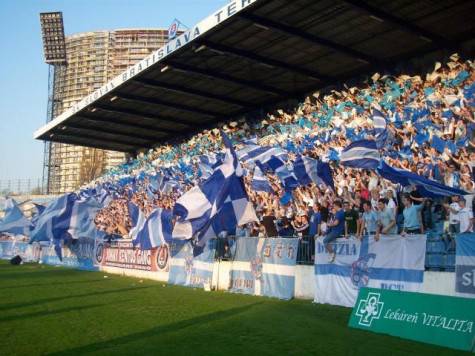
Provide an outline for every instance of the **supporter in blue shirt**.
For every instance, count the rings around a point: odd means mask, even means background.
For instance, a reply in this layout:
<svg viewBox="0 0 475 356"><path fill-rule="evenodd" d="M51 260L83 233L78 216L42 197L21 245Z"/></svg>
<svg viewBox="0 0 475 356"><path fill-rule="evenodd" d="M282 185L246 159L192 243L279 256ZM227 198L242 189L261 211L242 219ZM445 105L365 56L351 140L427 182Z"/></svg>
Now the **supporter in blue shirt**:
<svg viewBox="0 0 475 356"><path fill-rule="evenodd" d="M327 234L323 241L326 249L330 255L329 260L330 264L334 262L336 255L333 248L330 244L332 242L337 238L344 234L345 218L345 213L343 209L342 210L342 205L340 201L335 201L333 207L333 216L331 220L327 223L328 229Z"/></svg>
<svg viewBox="0 0 475 356"><path fill-rule="evenodd" d="M359 236L361 239L362 234L366 233L367 234L374 235L376 232L378 228L378 216L376 212L372 209L371 203L366 201L363 206L364 208L364 212L362 216L361 223L360 235Z"/></svg>
<svg viewBox="0 0 475 356"><path fill-rule="evenodd" d="M419 213L423 207L423 204L415 205L409 195L406 195L403 199L403 203L405 207L403 211L404 221L404 225L403 230L401 234L404 235L407 233L412 234L417 234L421 233L421 226L419 217Z"/></svg>
<svg viewBox="0 0 475 356"><path fill-rule="evenodd" d="M313 237L320 234L320 225L322 221L322 216L320 210L320 205L318 204L314 204L313 208L313 212L311 216L310 215L309 228L309 234L312 238Z"/></svg>

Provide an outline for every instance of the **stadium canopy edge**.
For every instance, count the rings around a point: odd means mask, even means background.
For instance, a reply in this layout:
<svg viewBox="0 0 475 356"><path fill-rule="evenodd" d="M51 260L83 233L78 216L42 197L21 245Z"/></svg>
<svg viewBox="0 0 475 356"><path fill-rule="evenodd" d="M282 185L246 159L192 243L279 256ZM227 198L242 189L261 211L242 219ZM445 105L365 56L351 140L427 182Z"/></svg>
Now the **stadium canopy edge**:
<svg viewBox="0 0 475 356"><path fill-rule="evenodd" d="M435 3L429 8L422 2L368 0L364 1L344 0L234 0L229 3L113 79L33 133L36 139L128 152L136 152L198 131L263 108L268 109L292 99L302 99L306 94L376 70L393 68L402 61L432 55L443 56L455 51L473 53L473 44L475 1L447 1Z"/></svg>

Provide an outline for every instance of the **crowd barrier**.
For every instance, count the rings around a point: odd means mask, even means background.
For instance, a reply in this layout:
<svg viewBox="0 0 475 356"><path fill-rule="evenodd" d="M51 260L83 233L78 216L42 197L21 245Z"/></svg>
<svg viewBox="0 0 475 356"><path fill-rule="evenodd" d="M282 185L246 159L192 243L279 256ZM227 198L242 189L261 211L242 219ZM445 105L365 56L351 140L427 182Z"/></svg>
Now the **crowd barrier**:
<svg viewBox="0 0 475 356"><path fill-rule="evenodd" d="M312 241L294 238L236 238L232 236L225 239L211 240L198 257L193 256L194 247L189 241L180 242L145 251L135 248L130 241L123 240L111 241L95 241L91 239L82 239L61 247L61 260L53 245L10 241L0 241L0 258L9 259L18 254L26 261L90 270L95 270L142 278L148 278L174 284L211 290L216 289L238 293L274 297L282 299L301 298L312 299L316 302L353 306L359 289L364 286L470 297L475 298L475 243L475 234L462 234L457 237L457 260L456 273L424 271L426 244L425 234L402 237L398 235L384 236L377 243L373 237L365 237L361 241L352 237L339 239L333 244L337 257L331 264L321 238ZM314 265L308 265L308 259L316 260Z"/></svg>

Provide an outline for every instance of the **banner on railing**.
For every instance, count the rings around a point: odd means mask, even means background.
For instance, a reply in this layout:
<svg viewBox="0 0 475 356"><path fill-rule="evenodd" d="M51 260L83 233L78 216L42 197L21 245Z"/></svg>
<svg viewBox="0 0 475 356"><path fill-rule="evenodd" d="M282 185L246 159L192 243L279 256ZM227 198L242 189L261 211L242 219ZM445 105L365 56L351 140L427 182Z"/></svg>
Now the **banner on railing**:
<svg viewBox="0 0 475 356"><path fill-rule="evenodd" d="M96 250L96 256L98 264L109 267L114 267L126 269L139 270L157 272L168 272L169 268L169 251L168 246L164 245L150 250L142 250L136 247L134 247L131 241L113 241L109 243L105 242L98 243Z"/></svg>
<svg viewBox="0 0 475 356"><path fill-rule="evenodd" d="M170 254L171 258L170 263L170 269L168 282L172 284L194 287L200 287L211 286L213 275L214 260L216 249L216 239L211 239L207 244L201 254L195 257L193 255L193 247L190 241L186 240L182 241L174 241L170 246Z"/></svg>
<svg viewBox="0 0 475 356"><path fill-rule="evenodd" d="M283 299L290 299L294 296L295 278L295 269L298 245L298 238L274 238L270 239L260 238L238 238L237 243L236 254L232 266L230 286L231 291L239 293L268 296Z"/></svg>
<svg viewBox="0 0 475 356"><path fill-rule="evenodd" d="M339 238L331 245L336 254L335 260L330 263L330 254L326 251L322 238L317 239L315 247L315 302L353 307L356 301L359 289L363 287L368 287L406 291L419 291L423 281L426 245L426 235L408 235L404 237L399 235L382 235L379 241L375 240L373 236L366 236L361 240L351 237L347 239Z"/></svg>
<svg viewBox="0 0 475 356"><path fill-rule="evenodd" d="M16 255L20 255L24 262L37 262L40 257L40 246L37 244L29 244L28 242L9 240L4 241L0 241L0 259L10 259Z"/></svg>
<svg viewBox="0 0 475 356"><path fill-rule="evenodd" d="M455 289L458 295L468 297L475 298L475 233L464 233L456 235L456 284Z"/></svg>
<svg viewBox="0 0 475 356"><path fill-rule="evenodd" d="M50 265L55 265L76 268L86 270L99 270L99 265L97 262L97 247L94 239L81 238L61 247L61 260L55 250L54 243L41 247L41 255L40 259L42 263Z"/></svg>

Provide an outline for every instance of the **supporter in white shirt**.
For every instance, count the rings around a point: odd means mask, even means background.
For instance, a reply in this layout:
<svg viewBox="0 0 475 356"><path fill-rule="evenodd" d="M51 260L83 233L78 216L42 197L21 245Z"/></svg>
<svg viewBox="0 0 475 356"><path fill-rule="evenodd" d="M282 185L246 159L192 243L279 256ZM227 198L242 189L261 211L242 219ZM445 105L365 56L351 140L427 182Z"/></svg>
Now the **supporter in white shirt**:
<svg viewBox="0 0 475 356"><path fill-rule="evenodd" d="M452 197L452 201L451 205L445 204L446 209L449 211L449 231L452 233L458 233L459 231L459 225L458 214L460 210L460 205L458 204L459 200L459 196L454 196Z"/></svg>
<svg viewBox="0 0 475 356"><path fill-rule="evenodd" d="M473 231L473 214L465 205L465 199L461 198L459 202L460 209L457 215L458 220L460 223L460 233L471 232Z"/></svg>
<svg viewBox="0 0 475 356"><path fill-rule="evenodd" d="M368 186L368 190L371 191L377 187L378 185L379 179L376 173L372 172L369 181ZM376 201L376 205L377 207L377 203Z"/></svg>
<svg viewBox="0 0 475 356"><path fill-rule="evenodd" d="M397 210L397 206L393 198L393 191L389 189L386 193L387 204L387 208L391 210L392 211L394 216L396 215Z"/></svg>

